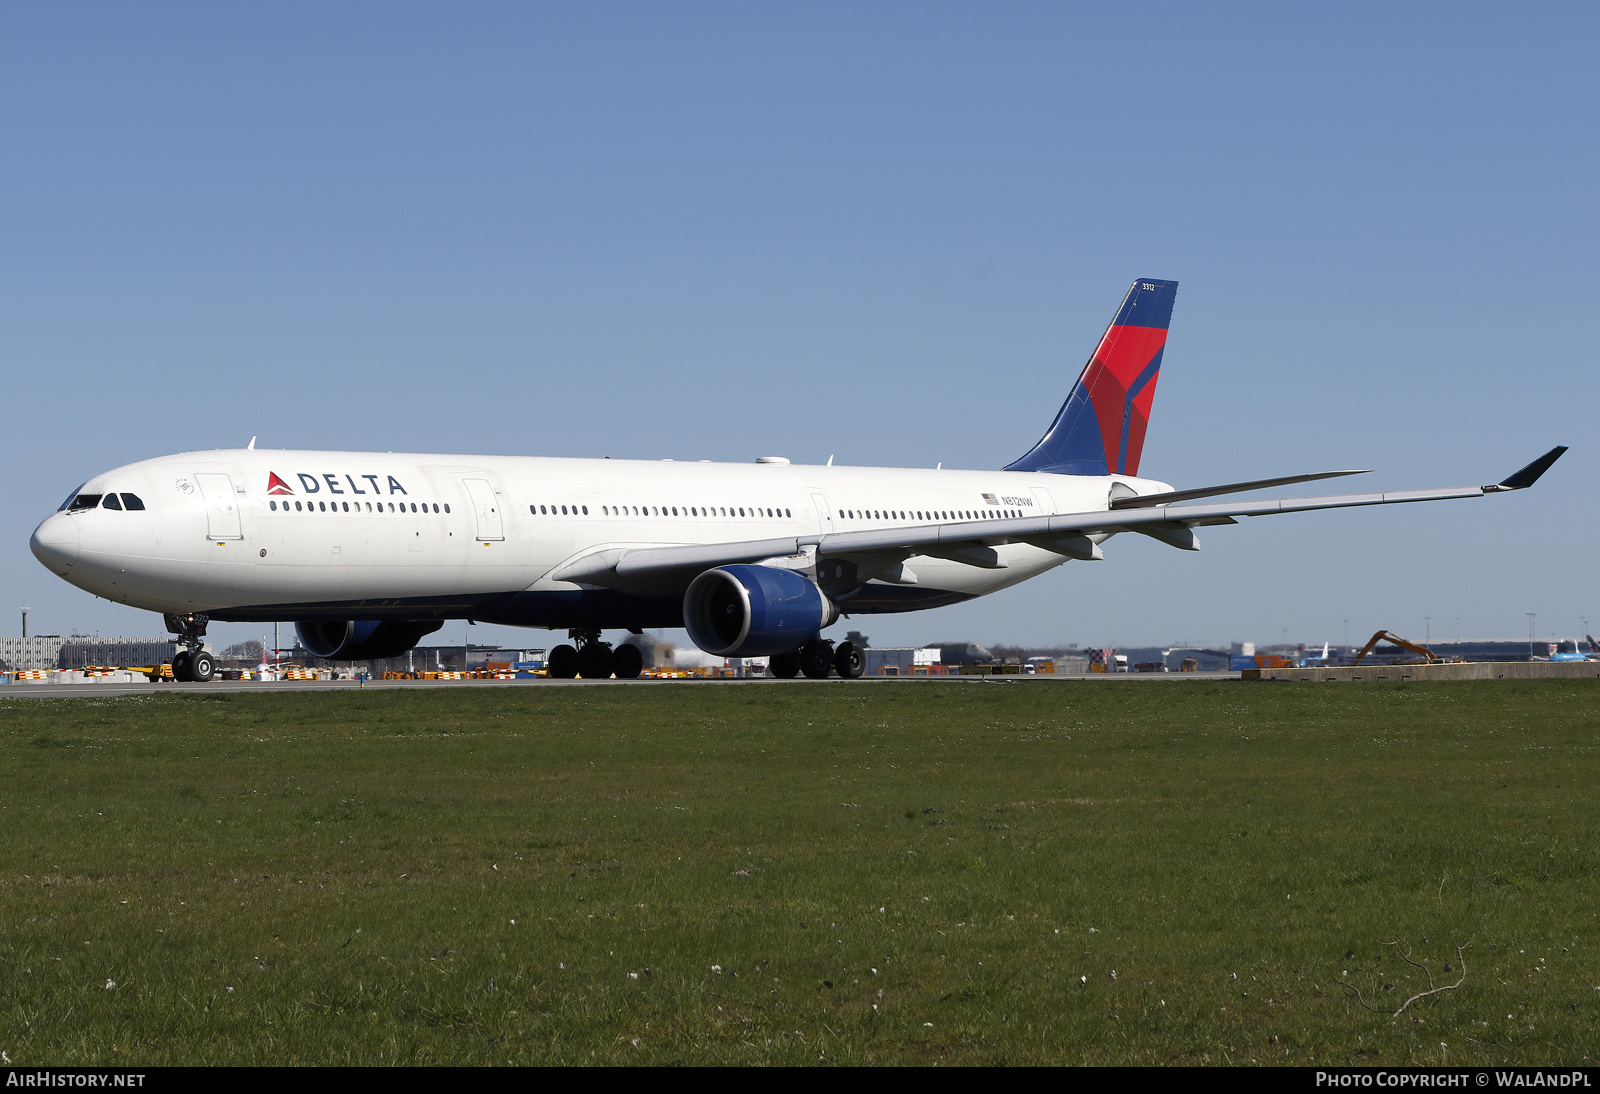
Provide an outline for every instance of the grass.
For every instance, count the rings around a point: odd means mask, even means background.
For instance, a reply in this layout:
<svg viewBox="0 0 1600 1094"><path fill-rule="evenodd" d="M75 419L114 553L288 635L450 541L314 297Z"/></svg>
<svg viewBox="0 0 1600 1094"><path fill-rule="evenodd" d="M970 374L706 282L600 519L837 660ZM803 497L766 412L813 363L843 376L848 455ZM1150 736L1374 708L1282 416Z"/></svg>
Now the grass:
<svg viewBox="0 0 1600 1094"><path fill-rule="evenodd" d="M14 1064L585 1063L1583 1064L1594 1054L1600 997L1600 891L1596 870L1600 692L1581 680L1367 686L1017 682L458 689L0 700L0 1048ZM1398 950L1428 962L1436 983L1455 983L1467 942L1465 983L1389 1015L1428 981Z"/></svg>

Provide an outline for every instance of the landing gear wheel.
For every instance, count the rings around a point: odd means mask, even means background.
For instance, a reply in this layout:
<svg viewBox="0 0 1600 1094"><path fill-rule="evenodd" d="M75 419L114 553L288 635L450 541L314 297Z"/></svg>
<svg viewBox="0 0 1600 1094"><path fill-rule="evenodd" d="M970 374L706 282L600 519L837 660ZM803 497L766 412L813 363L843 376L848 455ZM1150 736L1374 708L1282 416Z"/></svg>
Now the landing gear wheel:
<svg viewBox="0 0 1600 1094"><path fill-rule="evenodd" d="M613 659L612 648L609 643L594 641L585 644L578 652L577 667L579 675L587 679L602 679L610 677L613 672Z"/></svg>
<svg viewBox="0 0 1600 1094"><path fill-rule="evenodd" d="M196 682L209 682L215 676L215 661L212 655L202 650L189 654L188 671L190 679Z"/></svg>
<svg viewBox="0 0 1600 1094"><path fill-rule="evenodd" d="M831 642L821 639L817 639L803 647L799 652L801 670L808 679L826 679L834 668L834 649Z"/></svg>
<svg viewBox="0 0 1600 1094"><path fill-rule="evenodd" d="M550 678L571 679L578 675L578 651L572 646L563 644L553 648L548 655L546 663L547 674Z"/></svg>
<svg viewBox="0 0 1600 1094"><path fill-rule="evenodd" d="M801 670L802 651L797 650L786 653L772 655L769 660L769 672L772 677L784 679L791 679L797 676Z"/></svg>
<svg viewBox="0 0 1600 1094"><path fill-rule="evenodd" d="M177 682L191 682L193 678L190 674L190 653L186 650L181 650L174 655L171 663L173 680Z"/></svg>
<svg viewBox="0 0 1600 1094"><path fill-rule="evenodd" d="M613 650L612 665L615 676L619 679L636 679L643 671L643 657L638 645L624 644Z"/></svg>
<svg viewBox="0 0 1600 1094"><path fill-rule="evenodd" d="M864 675L865 665L864 648L853 642L845 641L838 646L834 656L834 667L842 678L851 679L859 678Z"/></svg>

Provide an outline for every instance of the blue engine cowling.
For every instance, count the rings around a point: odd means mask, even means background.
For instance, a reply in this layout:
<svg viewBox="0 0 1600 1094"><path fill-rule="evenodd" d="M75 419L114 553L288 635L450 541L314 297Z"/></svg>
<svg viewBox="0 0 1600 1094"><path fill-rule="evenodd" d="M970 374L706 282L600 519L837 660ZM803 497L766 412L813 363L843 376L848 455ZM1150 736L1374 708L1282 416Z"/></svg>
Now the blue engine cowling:
<svg viewBox="0 0 1600 1094"><path fill-rule="evenodd" d="M380 659L398 656L412 649L424 636L442 628L442 621L367 621L315 620L296 622L296 629L301 645L309 652L320 658L351 661Z"/></svg>
<svg viewBox="0 0 1600 1094"><path fill-rule="evenodd" d="M793 651L810 641L838 617L837 609L812 580L794 571L758 565L729 565L704 572L693 581L684 598L684 623L695 646L714 656L751 657Z"/></svg>

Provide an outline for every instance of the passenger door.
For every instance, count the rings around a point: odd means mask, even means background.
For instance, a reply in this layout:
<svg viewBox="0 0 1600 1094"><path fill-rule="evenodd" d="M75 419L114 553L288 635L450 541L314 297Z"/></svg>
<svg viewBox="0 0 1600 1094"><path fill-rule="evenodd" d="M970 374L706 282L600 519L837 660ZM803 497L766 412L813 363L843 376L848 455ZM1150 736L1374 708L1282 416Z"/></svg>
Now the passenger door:
<svg viewBox="0 0 1600 1094"><path fill-rule="evenodd" d="M208 538L214 540L243 539L238 500L230 476L224 473L199 473L194 476L207 506Z"/></svg>
<svg viewBox="0 0 1600 1094"><path fill-rule="evenodd" d="M819 493L813 493L811 496L817 512L819 525L818 531L822 534L831 534L834 530L833 514L825 497Z"/></svg>
<svg viewBox="0 0 1600 1094"><path fill-rule="evenodd" d="M499 499L489 480L478 478L469 478L463 480L473 504L476 518L477 538L481 541L500 541L504 539L503 524Z"/></svg>

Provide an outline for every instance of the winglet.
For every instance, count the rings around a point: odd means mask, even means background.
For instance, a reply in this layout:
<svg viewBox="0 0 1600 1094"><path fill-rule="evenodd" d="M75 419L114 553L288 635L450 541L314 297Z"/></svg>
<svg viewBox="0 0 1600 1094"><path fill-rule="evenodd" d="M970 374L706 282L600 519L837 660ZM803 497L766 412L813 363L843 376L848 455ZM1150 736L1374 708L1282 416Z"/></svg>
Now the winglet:
<svg viewBox="0 0 1600 1094"><path fill-rule="evenodd" d="M1567 446L1557 446L1496 485L1484 487L1486 491L1514 490L1530 487L1568 450Z"/></svg>

